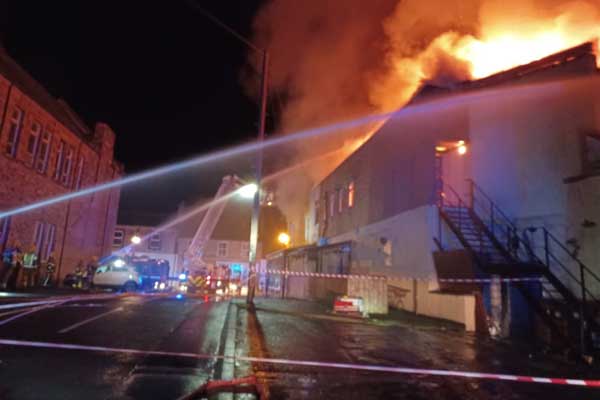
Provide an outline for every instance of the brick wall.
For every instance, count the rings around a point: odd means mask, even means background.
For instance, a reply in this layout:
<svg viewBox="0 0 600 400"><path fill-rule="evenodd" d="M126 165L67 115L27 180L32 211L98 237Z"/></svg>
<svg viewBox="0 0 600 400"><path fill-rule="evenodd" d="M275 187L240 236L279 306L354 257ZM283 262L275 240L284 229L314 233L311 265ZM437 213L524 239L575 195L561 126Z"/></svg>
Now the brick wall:
<svg viewBox="0 0 600 400"><path fill-rule="evenodd" d="M87 187L119 177L122 173L122 167L114 161L113 154L115 135L106 124L97 124L93 131L84 126L79 133L65 126L56 116L56 110L63 106L58 100L50 104L51 111L0 74L0 210L6 210L25 205ZM19 241L23 247L29 247L34 241L36 226L41 225L43 250L53 241L55 257L60 263L59 267L61 276L71 271L78 260L106 254L114 228L119 198L119 188L113 190L82 197L74 200L38 209L11 217L7 237L0 243L2 247L10 242ZM12 116L20 110L22 115L17 143L12 153L8 151ZM43 151L42 138L49 136L47 157ZM32 140L37 134L38 140Z"/></svg>

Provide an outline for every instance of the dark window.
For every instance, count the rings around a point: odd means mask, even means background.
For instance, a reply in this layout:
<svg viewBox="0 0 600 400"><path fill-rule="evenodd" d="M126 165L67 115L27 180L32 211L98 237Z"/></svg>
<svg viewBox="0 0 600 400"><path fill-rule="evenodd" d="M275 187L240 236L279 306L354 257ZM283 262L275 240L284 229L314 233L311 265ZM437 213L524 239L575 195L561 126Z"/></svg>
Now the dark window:
<svg viewBox="0 0 600 400"><path fill-rule="evenodd" d="M115 230L113 238L113 247L122 247L124 242L124 231L122 230Z"/></svg>
<svg viewBox="0 0 600 400"><path fill-rule="evenodd" d="M49 131L45 131L42 136L39 146L39 150L37 153L35 167L37 171L41 173L45 173L47 169L48 160L50 151L50 145L52 136Z"/></svg>
<svg viewBox="0 0 600 400"><path fill-rule="evenodd" d="M52 224L47 224L46 230L46 234L45 247L42 253L42 260L46 260L49 256L55 249L56 241L56 225Z"/></svg>
<svg viewBox="0 0 600 400"><path fill-rule="evenodd" d="M44 222L38 221L35 224L34 230L33 243L36 247L36 249L39 255L41 253L42 247L44 240Z"/></svg>
<svg viewBox="0 0 600 400"><path fill-rule="evenodd" d="M10 115L9 126L8 139L6 149L6 154L12 157L15 157L17 152L19 137L21 132L23 121L24 113L20 108L15 108Z"/></svg>
<svg viewBox="0 0 600 400"><path fill-rule="evenodd" d="M160 251L162 246L161 240L161 236L158 232L157 234L153 234L150 238L148 242L148 248L149 250Z"/></svg>
<svg viewBox="0 0 600 400"><path fill-rule="evenodd" d="M227 257L228 253L228 243L226 242L219 242L218 245L217 252L217 256L222 257Z"/></svg>
<svg viewBox="0 0 600 400"><path fill-rule="evenodd" d="M34 163L40 138L41 128L40 124L34 121L31 126L27 143L27 152L30 158L29 162L33 167Z"/></svg>
<svg viewBox="0 0 600 400"><path fill-rule="evenodd" d="M60 180L62 172L63 161L65 148L65 142L61 140L59 144L56 161L55 168L54 179L56 180Z"/></svg>
<svg viewBox="0 0 600 400"><path fill-rule="evenodd" d="M10 217L0 219L0 247L5 244L8 237L10 221Z"/></svg>
<svg viewBox="0 0 600 400"><path fill-rule="evenodd" d="M73 159L74 153L73 147L66 145L65 148L65 156L64 161L62 166L61 179L61 183L66 186L68 186L70 182L73 163Z"/></svg>
<svg viewBox="0 0 600 400"><path fill-rule="evenodd" d="M77 169L77 175L75 179L75 183L74 186L76 190L80 189L81 187L83 170L84 168L85 160L83 156L80 156Z"/></svg>

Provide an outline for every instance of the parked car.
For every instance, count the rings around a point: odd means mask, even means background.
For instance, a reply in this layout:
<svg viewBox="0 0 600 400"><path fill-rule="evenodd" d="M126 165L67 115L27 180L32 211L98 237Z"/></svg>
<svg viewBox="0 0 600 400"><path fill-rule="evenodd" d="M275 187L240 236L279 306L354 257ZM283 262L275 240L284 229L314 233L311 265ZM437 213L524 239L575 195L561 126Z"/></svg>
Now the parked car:
<svg viewBox="0 0 600 400"><path fill-rule="evenodd" d="M142 286L142 279L134 266L128 265L122 259L117 259L107 264L100 266L96 271L93 278L92 283L94 287L105 288L128 291L128 292L135 291Z"/></svg>

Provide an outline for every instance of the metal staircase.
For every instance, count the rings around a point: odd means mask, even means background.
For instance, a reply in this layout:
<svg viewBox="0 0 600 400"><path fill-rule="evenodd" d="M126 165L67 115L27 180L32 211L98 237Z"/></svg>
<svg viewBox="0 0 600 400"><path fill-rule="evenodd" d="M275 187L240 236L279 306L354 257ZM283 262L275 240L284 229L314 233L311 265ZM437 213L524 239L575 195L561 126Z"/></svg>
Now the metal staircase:
<svg viewBox="0 0 600 400"><path fill-rule="evenodd" d="M481 274L505 277L522 277L539 278L539 283L533 283L541 286L542 296L535 295L530 282L514 282L513 284L556 336L567 346L576 350L582 354L587 354L600 337L600 325L594 318L594 310L600 309L600 300L590 290L590 282L600 289L600 278L586 266L555 237L546 228L528 228L520 233L516 226L482 189L470 180L469 202L465 202L461 196L449 185L442 183L438 195L438 208L440 224L438 228L438 244L442 244L442 221L446 224L464 248L470 252Z"/></svg>

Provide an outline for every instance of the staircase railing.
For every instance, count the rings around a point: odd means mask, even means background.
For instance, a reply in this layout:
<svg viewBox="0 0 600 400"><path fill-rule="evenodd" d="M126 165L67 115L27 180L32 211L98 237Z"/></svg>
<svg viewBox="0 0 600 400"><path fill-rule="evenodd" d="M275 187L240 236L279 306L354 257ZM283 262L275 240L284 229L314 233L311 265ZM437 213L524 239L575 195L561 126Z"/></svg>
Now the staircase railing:
<svg viewBox="0 0 600 400"><path fill-rule="evenodd" d="M437 198L437 204L439 211L446 209L455 209L457 212L462 210L466 211L469 209L469 205L462 198L451 186L441 182L441 188ZM436 243L441 250L443 250L444 246L442 223L441 215L438 219L438 235ZM459 212L457 227L461 232L465 223L467 223L466 219L462 212Z"/></svg>
<svg viewBox="0 0 600 400"><path fill-rule="evenodd" d="M589 301L593 302L600 303L600 297L591 290L589 286L596 286L600 291L600 276L586 266L577 256L574 252L570 250L557 238L544 227L530 227L525 230L523 234L531 236L535 242L541 242L541 251L546 266L551 270L557 270L562 273L562 276L568 278L574 286L578 286L580 291L580 298L585 303Z"/></svg>

